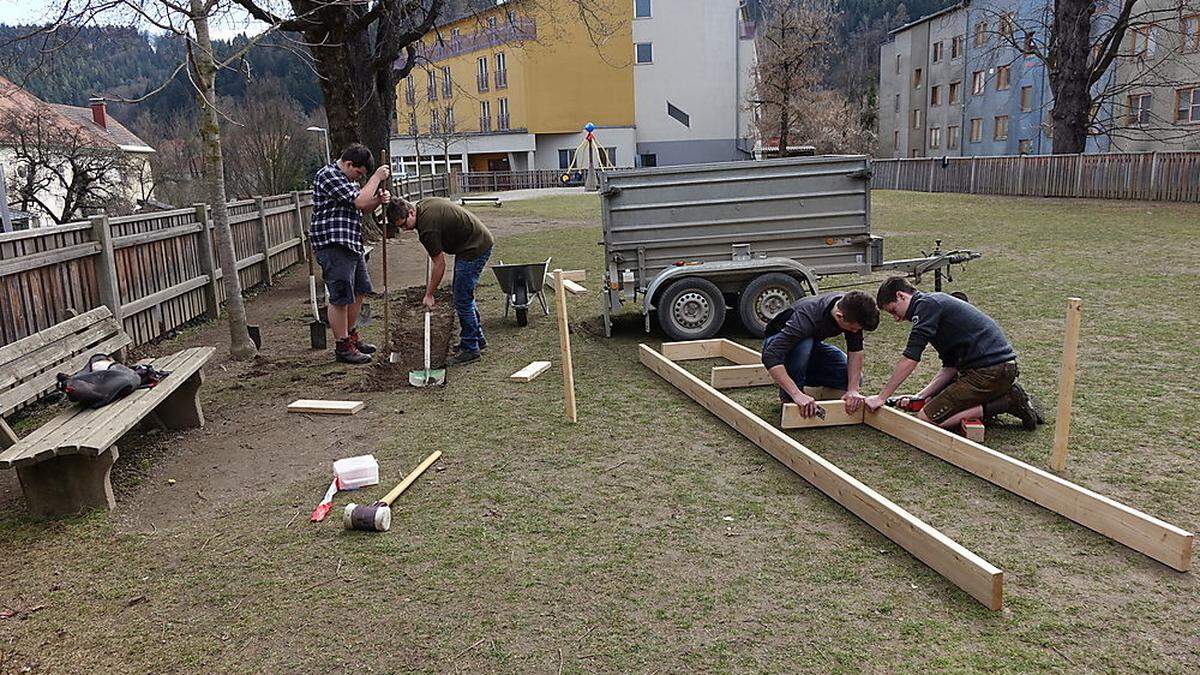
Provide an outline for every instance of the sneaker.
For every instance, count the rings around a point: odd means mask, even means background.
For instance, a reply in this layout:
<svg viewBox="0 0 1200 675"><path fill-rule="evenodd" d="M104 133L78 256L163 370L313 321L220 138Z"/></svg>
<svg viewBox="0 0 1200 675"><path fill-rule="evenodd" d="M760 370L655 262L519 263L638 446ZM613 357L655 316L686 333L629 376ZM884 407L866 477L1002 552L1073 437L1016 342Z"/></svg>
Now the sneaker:
<svg viewBox="0 0 1200 675"><path fill-rule="evenodd" d="M339 362L353 364L365 364L371 362L372 358L368 355L359 351L350 337L342 340L338 340L335 350L335 360Z"/></svg>
<svg viewBox="0 0 1200 675"><path fill-rule="evenodd" d="M464 350L456 352L447 359L446 364L448 366L460 365L470 363L479 359L480 357L480 352L476 351L466 351Z"/></svg>
<svg viewBox="0 0 1200 675"><path fill-rule="evenodd" d="M349 338L359 352L369 355L377 352L377 348L375 345L363 342L359 336L357 330L352 330L349 335Z"/></svg>
<svg viewBox="0 0 1200 675"><path fill-rule="evenodd" d="M1023 429L1029 431L1036 429L1040 415L1032 404L1029 396L1019 384L1014 384L1009 393L1010 404L1008 412L1021 420Z"/></svg>

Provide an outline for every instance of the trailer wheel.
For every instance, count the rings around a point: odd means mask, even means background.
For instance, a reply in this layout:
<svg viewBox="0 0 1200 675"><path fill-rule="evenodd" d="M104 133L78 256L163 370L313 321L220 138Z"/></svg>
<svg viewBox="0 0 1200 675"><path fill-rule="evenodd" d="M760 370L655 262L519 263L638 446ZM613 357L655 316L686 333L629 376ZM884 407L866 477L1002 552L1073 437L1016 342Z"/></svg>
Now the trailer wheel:
<svg viewBox="0 0 1200 675"><path fill-rule="evenodd" d="M777 314L790 306L805 294L802 285L794 278L784 273L767 273L754 278L745 288L739 298L739 313L744 327L757 337L763 337L768 322Z"/></svg>
<svg viewBox="0 0 1200 675"><path fill-rule="evenodd" d="M665 334L674 340L682 341L710 338L718 333L725 320L726 309L724 297L716 285L705 279L697 277L687 277L672 283L663 293L657 305L658 322Z"/></svg>

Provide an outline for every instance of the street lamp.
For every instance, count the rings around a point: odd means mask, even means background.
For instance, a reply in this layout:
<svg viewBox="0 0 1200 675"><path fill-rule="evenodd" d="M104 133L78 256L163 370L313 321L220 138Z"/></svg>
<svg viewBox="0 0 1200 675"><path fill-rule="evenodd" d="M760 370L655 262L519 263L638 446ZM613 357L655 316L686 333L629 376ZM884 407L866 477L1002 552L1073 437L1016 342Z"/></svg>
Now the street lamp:
<svg viewBox="0 0 1200 675"><path fill-rule="evenodd" d="M316 126L310 126L305 130L312 132L321 133L324 143L326 162L326 164L332 163L328 132L326 128Z"/></svg>

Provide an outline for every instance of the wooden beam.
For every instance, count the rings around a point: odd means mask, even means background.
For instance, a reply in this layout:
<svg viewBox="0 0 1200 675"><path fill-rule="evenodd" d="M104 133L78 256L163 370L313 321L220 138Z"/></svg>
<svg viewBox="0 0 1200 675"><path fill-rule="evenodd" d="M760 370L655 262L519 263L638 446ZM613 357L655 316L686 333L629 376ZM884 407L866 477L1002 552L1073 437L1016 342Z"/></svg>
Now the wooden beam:
<svg viewBox="0 0 1200 675"><path fill-rule="evenodd" d="M784 429L810 428L854 425L863 423L865 406L861 406L855 413L846 413L844 402L839 399L834 400L819 400L816 404L825 409L826 415L824 419L817 417L805 418L800 415L798 406L793 403L787 403L782 406L780 427Z"/></svg>
<svg viewBox="0 0 1200 675"><path fill-rule="evenodd" d="M518 371L509 376L511 380L522 382L529 382L551 367L551 361L535 361Z"/></svg>
<svg viewBox="0 0 1200 675"><path fill-rule="evenodd" d="M323 414L331 414L352 415L360 411L365 406L364 402L359 401L315 400L301 399L290 403L287 409L289 413Z"/></svg>
<svg viewBox="0 0 1200 675"><path fill-rule="evenodd" d="M571 280L564 275L563 284L566 291L574 295L586 294L588 291L586 288ZM552 273L547 273L544 280L547 286L552 288L556 288L556 283Z"/></svg>
<svg viewBox="0 0 1200 675"><path fill-rule="evenodd" d="M573 423L577 423L577 414L574 385L573 366L567 310L567 305L561 268L554 272L556 292L556 308L558 329L560 338L560 346L563 380L565 410L566 418Z"/></svg>
<svg viewBox="0 0 1200 675"><path fill-rule="evenodd" d="M711 380L711 386L717 389L726 389L772 385L774 382L764 365L760 363L750 365L718 366L712 367Z"/></svg>
<svg viewBox="0 0 1200 675"><path fill-rule="evenodd" d="M1075 384L1079 330L1082 316L1082 300L1078 298L1068 298L1068 307L1063 350L1063 359L1061 364L1054 440L1050 464L1053 470L1060 472L1066 468L1073 396Z"/></svg>
<svg viewBox="0 0 1200 675"><path fill-rule="evenodd" d="M1003 603L1003 572L862 483L652 349L643 343L639 348L640 362L766 451L790 469L990 609L999 611Z"/></svg>
<svg viewBox="0 0 1200 675"><path fill-rule="evenodd" d="M722 349L721 354L723 358L739 365L762 365L761 355L758 351L729 340L725 339L720 342L722 342Z"/></svg>
<svg viewBox="0 0 1200 675"><path fill-rule="evenodd" d="M672 361L695 360L715 358L723 358L722 338L701 340L661 343L661 353L668 359Z"/></svg>
<svg viewBox="0 0 1200 675"><path fill-rule="evenodd" d="M911 445L1110 538L1180 571L1190 570L1194 538L1193 534L1040 469L893 409L885 407L864 416L865 423Z"/></svg>

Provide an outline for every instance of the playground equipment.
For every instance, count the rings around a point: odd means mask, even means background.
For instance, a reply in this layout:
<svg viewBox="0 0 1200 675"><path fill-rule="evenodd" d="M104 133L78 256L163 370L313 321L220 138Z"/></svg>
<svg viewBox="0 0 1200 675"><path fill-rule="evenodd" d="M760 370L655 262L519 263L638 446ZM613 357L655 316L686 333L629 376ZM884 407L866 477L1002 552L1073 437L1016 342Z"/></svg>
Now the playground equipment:
<svg viewBox="0 0 1200 675"><path fill-rule="evenodd" d="M583 127L587 134L572 154L572 161L560 177L560 182L565 185L570 184L576 180L575 176L578 172L585 171L584 187L586 191L594 192L599 189L599 181L596 170L605 171L615 168L603 146L598 143L594 133L596 126L590 122ZM580 153L586 146L587 150L587 164L586 171L582 165Z"/></svg>

